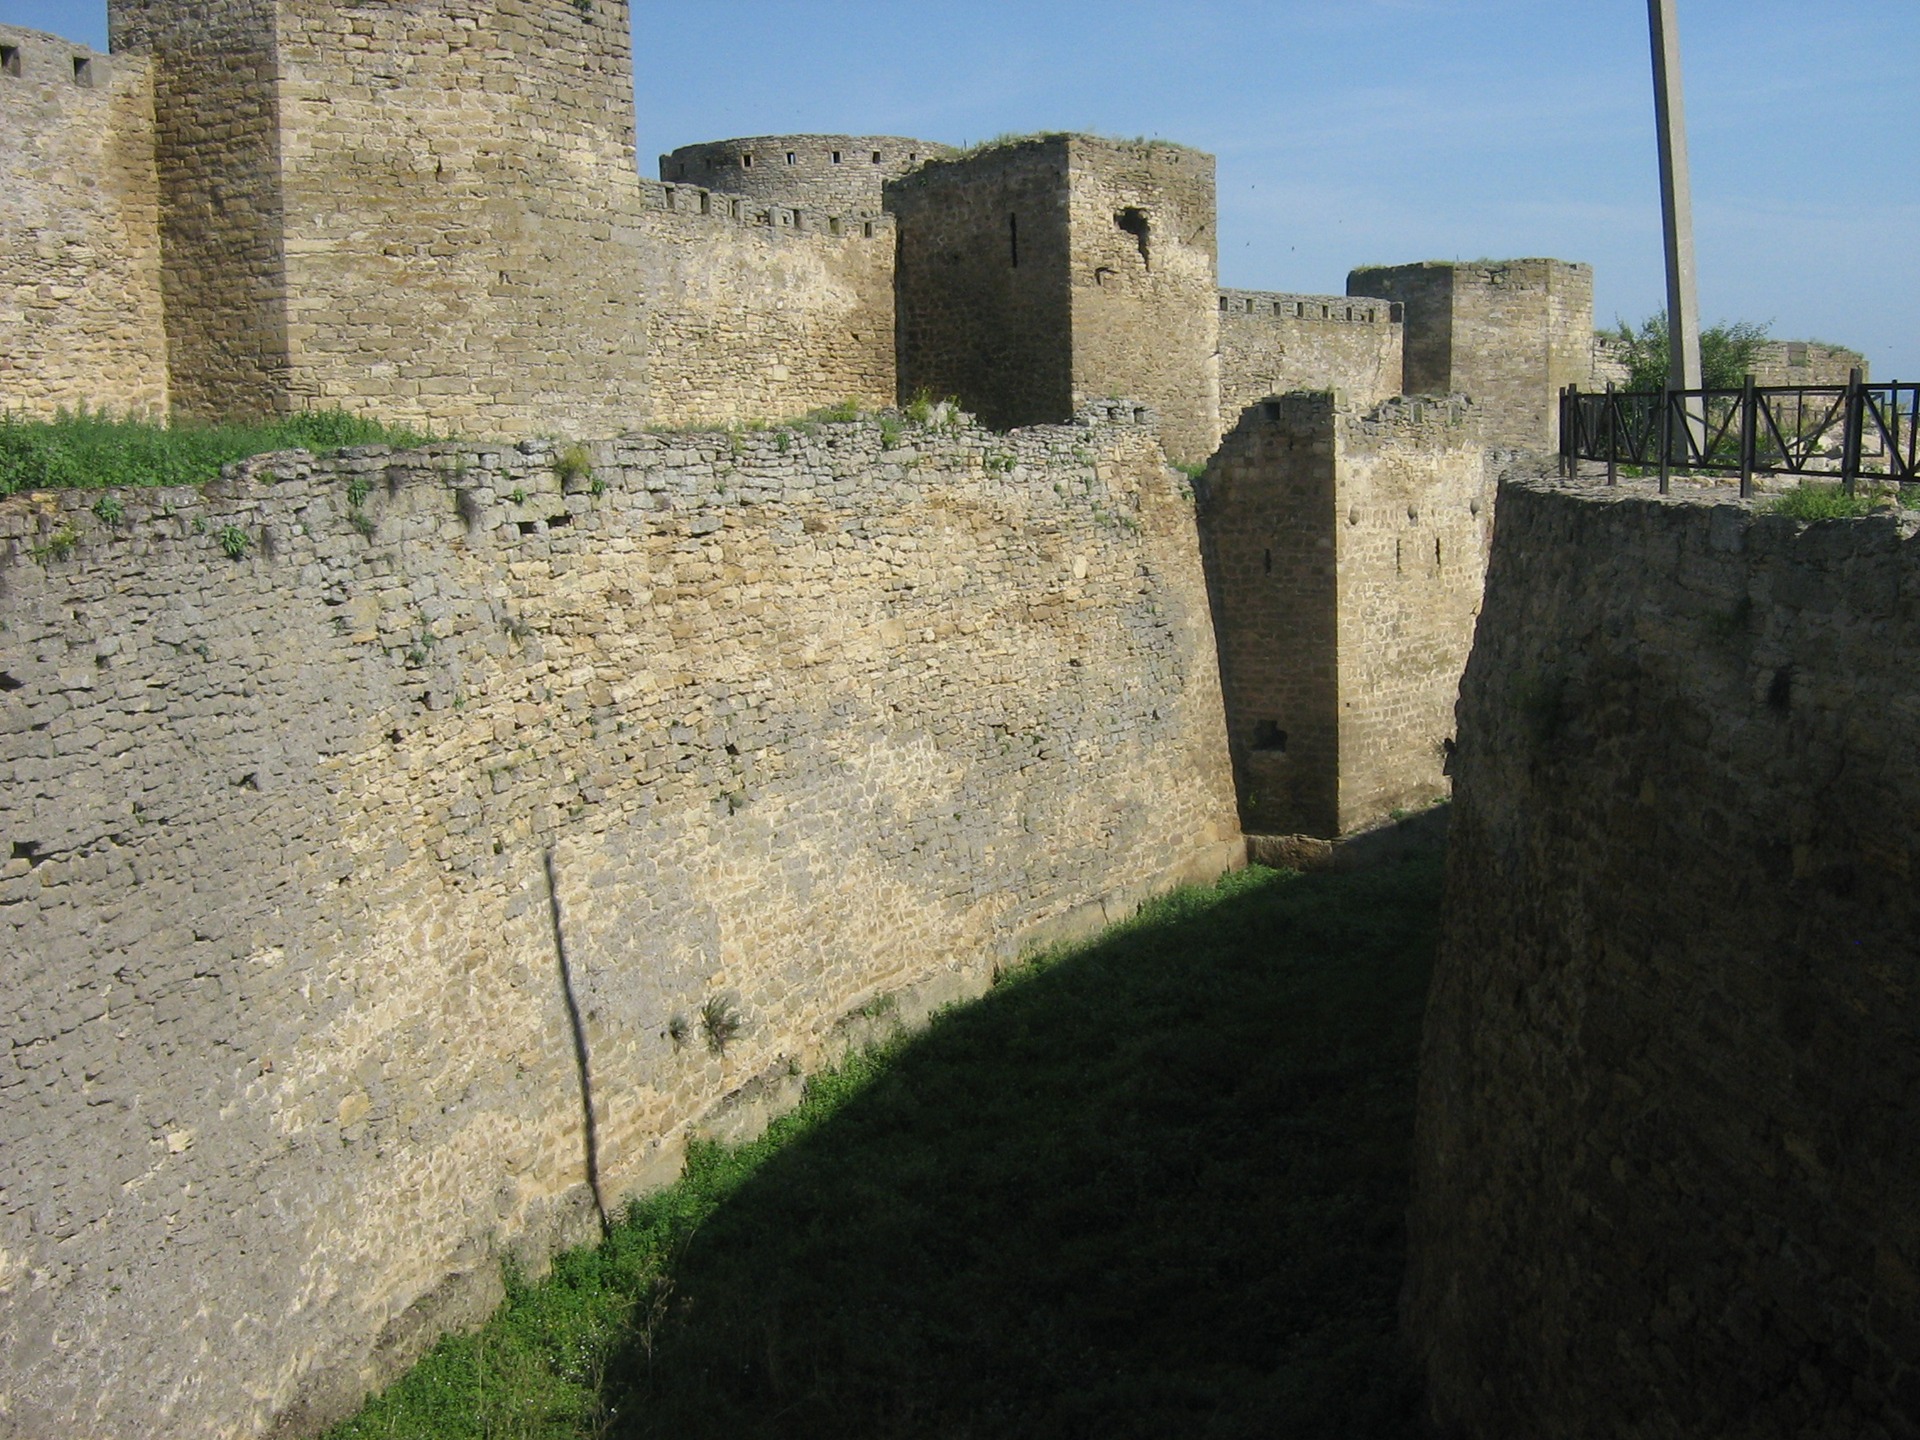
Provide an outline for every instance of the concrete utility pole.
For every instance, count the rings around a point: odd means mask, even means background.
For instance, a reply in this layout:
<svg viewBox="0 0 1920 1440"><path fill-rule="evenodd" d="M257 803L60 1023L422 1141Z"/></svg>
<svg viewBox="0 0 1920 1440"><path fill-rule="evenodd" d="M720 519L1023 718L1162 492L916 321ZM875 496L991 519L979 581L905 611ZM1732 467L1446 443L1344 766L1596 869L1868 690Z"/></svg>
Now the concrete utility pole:
<svg viewBox="0 0 1920 1440"><path fill-rule="evenodd" d="M1675 0L1648 0L1665 242L1669 353L1668 390L1698 389L1702 385L1699 319L1689 171ZM1689 413L1689 428L1695 428L1695 417Z"/></svg>

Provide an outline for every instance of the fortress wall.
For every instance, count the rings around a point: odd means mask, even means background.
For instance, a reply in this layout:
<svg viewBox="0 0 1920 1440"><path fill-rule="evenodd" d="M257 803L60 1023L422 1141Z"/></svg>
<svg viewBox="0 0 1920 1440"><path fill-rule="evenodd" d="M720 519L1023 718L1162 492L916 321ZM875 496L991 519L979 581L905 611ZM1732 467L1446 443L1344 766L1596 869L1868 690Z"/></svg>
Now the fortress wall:
<svg viewBox="0 0 1920 1440"><path fill-rule="evenodd" d="M1566 384L1587 382L1592 373L1592 271L1588 265L1545 259L1437 263L1358 269L1349 275L1349 294L1385 297L1405 305L1404 394L1467 394L1482 416L1489 442L1521 448L1550 450L1557 445L1558 392Z"/></svg>
<svg viewBox="0 0 1920 1440"><path fill-rule="evenodd" d="M1029 941L1084 931L1175 879L1215 875L1240 853L1192 509L1151 432L1129 426L908 433L899 449L872 423L736 435L636 436L593 446L595 473L562 482L546 445L261 460L205 491L127 491L111 527L83 491L0 500L0 825L0 953L34 960L9 969L0 1055L0 1386L6 1434L163 1437L310 1433L496 1295L503 1251L529 1262L593 1229L568 987L584 1032L601 1189L609 1205L672 1174L691 1126L749 1127L860 1026L859 1007L893 993L907 1012L982 988L992 965ZM704 1043L700 1009L722 998L744 1022L722 1053Z"/></svg>
<svg viewBox="0 0 1920 1440"><path fill-rule="evenodd" d="M1221 425L1230 430L1246 407L1265 397L1303 389L1340 389L1361 405L1372 405L1402 392L1404 325L1393 302L1350 297L1223 289L1219 293Z"/></svg>
<svg viewBox="0 0 1920 1440"><path fill-rule="evenodd" d="M894 404L896 396L893 272L895 241L891 217L849 220L778 206L764 212L765 224L733 212L743 201L695 188L642 182L650 209L640 284L648 298L647 333L653 421L664 424L731 422L795 415L850 399L872 409Z"/></svg>
<svg viewBox="0 0 1920 1440"><path fill-rule="evenodd" d="M1445 796L1445 750L1484 575L1493 501L1478 424L1464 400L1393 401L1365 411L1324 392L1301 392L1249 406L1199 482L1201 529L1221 654L1227 721L1243 823L1249 832L1337 837Z"/></svg>
<svg viewBox="0 0 1920 1440"><path fill-rule="evenodd" d="M936 397L956 396L993 429L1064 420L1075 412L1071 325L1067 137L1056 134L927 164L887 188L887 204L898 222L897 278L899 385L903 399L923 389Z"/></svg>
<svg viewBox="0 0 1920 1440"><path fill-rule="evenodd" d="M1758 386L1819 386L1847 384L1852 368L1861 368L1864 377L1871 374L1865 357L1858 352L1817 342L1768 340L1760 343L1751 368ZM1592 343L1592 374L1580 383L1583 389L1602 390L1609 382L1624 388L1630 380L1624 345L1615 335L1596 334Z"/></svg>
<svg viewBox="0 0 1920 1440"><path fill-rule="evenodd" d="M1504 485L1484 610L1461 698L1446 921L1423 1042L1407 1316L1438 1416L1465 1435L1569 1437L1903 1435L1920 1428L1920 1174L1912 1139L1920 1122L1920 909L1912 879L1920 783L1920 716L1911 681L1920 651L1920 532L1897 514L1811 525L1763 514L1711 489L1674 495L1536 481Z"/></svg>
<svg viewBox="0 0 1920 1440"><path fill-rule="evenodd" d="M282 225L278 32L272 0L209 0L188 10L172 0L108 0L111 50L151 57L154 80L154 160L160 197L161 275L173 407L184 414L206 418L279 413L286 408L286 275Z"/></svg>
<svg viewBox="0 0 1920 1440"><path fill-rule="evenodd" d="M291 398L476 434L601 434L632 427L647 417L646 314L641 285L644 220L634 157L627 5L617 0L582 7L545 0L437 0L431 5L279 0L279 51Z"/></svg>
<svg viewBox="0 0 1920 1440"><path fill-rule="evenodd" d="M1068 277L1071 300L1072 389L1075 407L1106 397L1125 396L1144 402L1156 412L1168 456L1182 463L1203 463L1216 449L1222 432L1214 158L1205 153L1169 144L1133 143L1075 134L1067 138L1069 246ZM1139 234L1124 227L1136 222L1146 226Z"/></svg>
<svg viewBox="0 0 1920 1440"><path fill-rule="evenodd" d="M696 186L777 205L797 206L844 218L871 218L882 213L884 183L908 173L926 160L950 154L949 146L898 136L794 135L749 137L684 146L659 157L659 176L663 182Z"/></svg>
<svg viewBox="0 0 1920 1440"><path fill-rule="evenodd" d="M46 417L59 409L91 406L116 412L166 412L168 391L160 284L159 200L153 160L152 69L142 57L109 57L41 32L0 25L0 45L8 54L0 79L0 271L0 410Z"/></svg>

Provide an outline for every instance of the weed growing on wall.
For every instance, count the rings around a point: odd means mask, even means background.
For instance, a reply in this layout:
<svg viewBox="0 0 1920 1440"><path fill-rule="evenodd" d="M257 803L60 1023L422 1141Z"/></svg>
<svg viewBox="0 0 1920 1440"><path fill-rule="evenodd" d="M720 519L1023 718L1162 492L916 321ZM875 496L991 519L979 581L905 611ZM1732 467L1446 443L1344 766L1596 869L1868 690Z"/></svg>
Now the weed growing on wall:
<svg viewBox="0 0 1920 1440"><path fill-rule="evenodd" d="M1763 507L1766 513L1778 514L1805 521L1855 518L1904 502L1897 490L1890 491L1862 484L1852 495L1846 493L1839 484L1805 483L1784 491L1768 500Z"/></svg>
<svg viewBox="0 0 1920 1440"><path fill-rule="evenodd" d="M197 485L217 478L223 465L276 450L305 449L322 456L349 446L378 444L406 447L428 443L432 436L339 411L312 411L254 424L207 425L178 420L166 426L81 410L44 421L0 414L0 495L28 490L122 486Z"/></svg>
<svg viewBox="0 0 1920 1440"><path fill-rule="evenodd" d="M630 1206L601 1247L565 1254L537 1287L510 1280L507 1302L479 1333L450 1337L333 1439L654 1436L688 1440L805 1435L1340 1435L1345 1440L1398 1440L1419 1433L1417 1391L1396 1339L1418 1032L1438 913L1439 866L1426 859L1353 875L1306 878L1257 870L1166 898L1092 943L1049 953L1009 971L989 995L810 1079L803 1104L745 1147L694 1144L678 1184ZM667 1031L683 1045L699 1021L682 1015Z"/></svg>

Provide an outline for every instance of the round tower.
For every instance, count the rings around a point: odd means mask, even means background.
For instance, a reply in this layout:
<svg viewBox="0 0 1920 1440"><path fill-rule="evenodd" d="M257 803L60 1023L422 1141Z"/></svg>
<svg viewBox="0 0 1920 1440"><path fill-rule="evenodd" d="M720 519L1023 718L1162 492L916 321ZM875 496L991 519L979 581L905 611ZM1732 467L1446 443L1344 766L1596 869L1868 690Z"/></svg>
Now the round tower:
<svg viewBox="0 0 1920 1440"><path fill-rule="evenodd" d="M659 171L662 182L698 186L728 194L840 216L859 217L881 213L884 182L903 176L929 159L952 154L950 146L900 136L792 135L727 139L684 146L660 157Z"/></svg>

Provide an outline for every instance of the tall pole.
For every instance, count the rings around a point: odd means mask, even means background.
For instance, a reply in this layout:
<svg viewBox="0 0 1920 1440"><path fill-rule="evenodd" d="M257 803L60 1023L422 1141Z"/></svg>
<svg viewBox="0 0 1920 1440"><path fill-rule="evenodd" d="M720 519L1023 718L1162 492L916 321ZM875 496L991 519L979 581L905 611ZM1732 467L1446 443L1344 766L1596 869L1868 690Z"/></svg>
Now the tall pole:
<svg viewBox="0 0 1920 1440"><path fill-rule="evenodd" d="M1698 389L1702 386L1699 320L1689 169L1675 0L1648 0L1664 226L1669 350L1668 390ZM1699 421L1689 406L1689 429L1696 429Z"/></svg>

